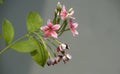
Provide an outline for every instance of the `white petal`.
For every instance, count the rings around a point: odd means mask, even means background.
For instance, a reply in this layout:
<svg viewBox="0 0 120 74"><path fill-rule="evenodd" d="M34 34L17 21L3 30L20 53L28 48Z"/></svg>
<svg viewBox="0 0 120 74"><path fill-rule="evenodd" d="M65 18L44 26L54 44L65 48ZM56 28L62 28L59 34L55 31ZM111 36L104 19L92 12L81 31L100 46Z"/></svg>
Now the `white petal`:
<svg viewBox="0 0 120 74"><path fill-rule="evenodd" d="M66 49L66 44L61 44L61 46L63 50Z"/></svg>
<svg viewBox="0 0 120 74"><path fill-rule="evenodd" d="M72 56L70 54L66 54L66 56L68 59L72 59Z"/></svg>
<svg viewBox="0 0 120 74"><path fill-rule="evenodd" d="M78 27L78 23L74 23L72 24L74 28L77 28Z"/></svg>

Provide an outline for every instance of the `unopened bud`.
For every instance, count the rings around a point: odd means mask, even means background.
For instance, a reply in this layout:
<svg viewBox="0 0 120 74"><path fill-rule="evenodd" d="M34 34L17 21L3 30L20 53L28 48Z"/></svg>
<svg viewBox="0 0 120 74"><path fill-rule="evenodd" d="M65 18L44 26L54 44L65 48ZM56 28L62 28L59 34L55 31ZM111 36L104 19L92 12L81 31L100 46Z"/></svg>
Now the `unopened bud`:
<svg viewBox="0 0 120 74"><path fill-rule="evenodd" d="M49 58L47 61L47 65L50 66L56 64L57 64L56 59L54 58Z"/></svg>
<svg viewBox="0 0 120 74"><path fill-rule="evenodd" d="M62 7L61 3L59 1L57 4L57 9L61 9Z"/></svg>
<svg viewBox="0 0 120 74"><path fill-rule="evenodd" d="M73 57L69 54L67 54L62 57L64 58L62 58L64 63L66 63L66 61L68 61Z"/></svg>
<svg viewBox="0 0 120 74"><path fill-rule="evenodd" d="M47 60L47 64L49 67L52 63L50 59Z"/></svg>
<svg viewBox="0 0 120 74"><path fill-rule="evenodd" d="M59 46L61 47L61 51L66 49L70 49L70 47L66 44L63 43Z"/></svg>
<svg viewBox="0 0 120 74"><path fill-rule="evenodd" d="M60 60L61 60L63 56L62 55L58 55L56 58L56 62L60 62Z"/></svg>
<svg viewBox="0 0 120 74"><path fill-rule="evenodd" d="M65 50L67 49L71 49L70 48L67 44L63 43L60 45L59 46L57 49L57 52L62 52L60 53L65 54Z"/></svg>
<svg viewBox="0 0 120 74"><path fill-rule="evenodd" d="M75 10L72 9L74 8L70 8L68 12L70 13Z"/></svg>
<svg viewBox="0 0 120 74"><path fill-rule="evenodd" d="M72 57L70 54L66 54L66 56L69 60L73 58Z"/></svg>
<svg viewBox="0 0 120 74"><path fill-rule="evenodd" d="M57 4L57 10L60 11L62 7L61 3L59 1Z"/></svg>
<svg viewBox="0 0 120 74"><path fill-rule="evenodd" d="M55 58L51 58L52 65L57 64L56 59Z"/></svg>

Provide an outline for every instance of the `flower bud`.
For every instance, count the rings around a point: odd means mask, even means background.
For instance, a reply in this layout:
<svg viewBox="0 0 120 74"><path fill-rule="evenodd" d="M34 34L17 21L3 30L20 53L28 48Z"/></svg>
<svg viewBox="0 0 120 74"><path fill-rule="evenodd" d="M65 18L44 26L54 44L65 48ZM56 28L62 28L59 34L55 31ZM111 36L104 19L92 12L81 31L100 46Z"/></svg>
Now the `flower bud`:
<svg viewBox="0 0 120 74"><path fill-rule="evenodd" d="M58 55L56 58L56 61L57 63L61 61L59 60L61 60L63 56L62 55Z"/></svg>
<svg viewBox="0 0 120 74"><path fill-rule="evenodd" d="M57 9L55 9L55 14L57 14Z"/></svg>
<svg viewBox="0 0 120 74"><path fill-rule="evenodd" d="M52 65L57 64L56 59L54 58L51 59Z"/></svg>
<svg viewBox="0 0 120 74"><path fill-rule="evenodd" d="M59 1L57 4L57 10L60 11L62 7L61 3Z"/></svg>
<svg viewBox="0 0 120 74"><path fill-rule="evenodd" d="M52 63L50 59L47 60L47 64L49 67Z"/></svg>
<svg viewBox="0 0 120 74"><path fill-rule="evenodd" d="M66 49L70 49L68 45L63 43L59 46L61 51L64 51Z"/></svg>
<svg viewBox="0 0 120 74"><path fill-rule="evenodd" d="M72 9L74 8L70 8L68 12L70 13L75 10Z"/></svg>
<svg viewBox="0 0 120 74"><path fill-rule="evenodd" d="M65 54L65 50L67 49L71 49L70 48L67 44L63 43L60 45L59 46L57 49L57 52L62 52L60 53Z"/></svg>
<svg viewBox="0 0 120 74"><path fill-rule="evenodd" d="M56 59L54 58L49 58L47 61L47 65L50 66L56 64L57 64Z"/></svg>
<svg viewBox="0 0 120 74"><path fill-rule="evenodd" d="M66 63L66 61L68 61L73 58L72 57L70 54L67 54L62 57L64 58L62 58L64 63Z"/></svg>

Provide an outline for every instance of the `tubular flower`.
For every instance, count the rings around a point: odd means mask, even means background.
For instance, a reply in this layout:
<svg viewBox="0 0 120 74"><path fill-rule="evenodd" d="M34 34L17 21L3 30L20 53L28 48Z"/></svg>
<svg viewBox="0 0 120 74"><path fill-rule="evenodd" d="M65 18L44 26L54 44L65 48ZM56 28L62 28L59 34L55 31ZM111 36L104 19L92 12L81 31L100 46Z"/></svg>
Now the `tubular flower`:
<svg viewBox="0 0 120 74"><path fill-rule="evenodd" d="M69 11L67 13L65 5L63 5L62 10L60 16L61 14L61 18L63 21L66 17L70 17L74 19L75 18L71 16L75 13L74 12L73 8L69 9Z"/></svg>
<svg viewBox="0 0 120 74"><path fill-rule="evenodd" d="M78 23L74 23L72 22L72 18L70 18L68 23L70 30L73 34L73 36L74 36L79 34L77 30L75 29L78 27Z"/></svg>
<svg viewBox="0 0 120 74"><path fill-rule="evenodd" d="M56 32L56 29L57 31L60 27L60 25L58 24L53 25L53 24L50 19L49 21L48 19L47 26L43 26L39 28L45 32L45 36L46 38L50 36L50 35L54 37L55 38L59 37L58 36Z"/></svg>

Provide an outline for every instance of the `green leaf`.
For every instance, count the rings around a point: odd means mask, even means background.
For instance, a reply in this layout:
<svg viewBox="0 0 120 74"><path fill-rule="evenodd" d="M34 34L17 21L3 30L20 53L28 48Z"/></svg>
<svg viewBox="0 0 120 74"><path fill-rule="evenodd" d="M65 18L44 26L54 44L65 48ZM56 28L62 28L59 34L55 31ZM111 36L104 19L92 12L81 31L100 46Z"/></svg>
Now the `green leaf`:
<svg viewBox="0 0 120 74"><path fill-rule="evenodd" d="M44 67L48 58L48 52L46 48L46 46L43 41L42 39L42 43L39 43L36 41L39 45L39 49L35 50L36 51L31 52L31 55L34 61L36 61L36 63L43 67Z"/></svg>
<svg viewBox="0 0 120 74"><path fill-rule="evenodd" d="M36 29L40 29L39 28L43 23L43 21L41 17L37 12L33 11L32 11L28 14L27 19L27 26L28 32L32 32L38 30Z"/></svg>
<svg viewBox="0 0 120 74"><path fill-rule="evenodd" d="M25 52L23 53L31 52L37 49L38 49L38 45L36 44L35 40L34 40L30 38L30 39L18 42L17 41L14 45L13 44L11 48L12 48L17 51L20 52Z"/></svg>
<svg viewBox="0 0 120 74"><path fill-rule="evenodd" d="M3 37L4 37L6 44L12 43L10 42L13 40L14 36L14 30L12 25L10 21L6 19L4 19L2 26Z"/></svg>
<svg viewBox="0 0 120 74"><path fill-rule="evenodd" d="M2 38L2 34L0 34L0 40Z"/></svg>
<svg viewBox="0 0 120 74"><path fill-rule="evenodd" d="M2 4L4 0L0 0L0 4Z"/></svg>

